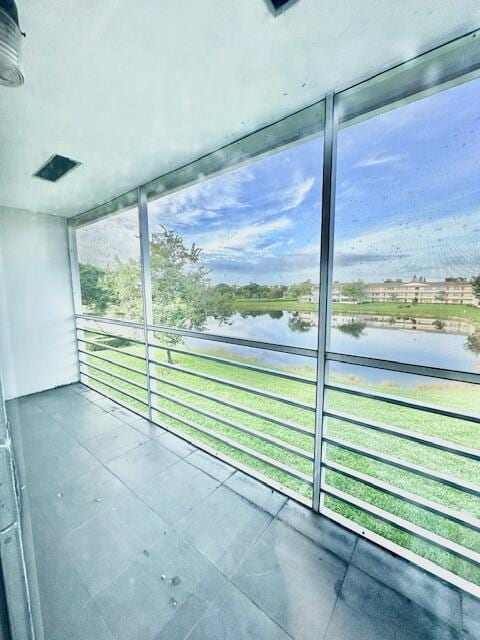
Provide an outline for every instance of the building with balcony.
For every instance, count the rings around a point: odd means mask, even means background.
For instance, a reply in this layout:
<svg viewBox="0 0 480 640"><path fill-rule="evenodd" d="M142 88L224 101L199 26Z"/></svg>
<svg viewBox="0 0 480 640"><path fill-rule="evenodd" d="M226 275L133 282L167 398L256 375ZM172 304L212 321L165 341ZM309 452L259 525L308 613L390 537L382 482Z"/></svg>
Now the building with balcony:
<svg viewBox="0 0 480 640"><path fill-rule="evenodd" d="M397 281L384 281L380 283L365 283L365 290L361 301L345 294L344 287L352 284L336 282L333 285L333 302L341 303L372 302L394 302L412 304L418 303L427 304L464 304L476 306L480 306L480 301L475 294L471 282L459 279L446 279L445 281L419 282L415 281L407 282ZM316 287L311 295L312 301L318 301L318 287Z"/></svg>

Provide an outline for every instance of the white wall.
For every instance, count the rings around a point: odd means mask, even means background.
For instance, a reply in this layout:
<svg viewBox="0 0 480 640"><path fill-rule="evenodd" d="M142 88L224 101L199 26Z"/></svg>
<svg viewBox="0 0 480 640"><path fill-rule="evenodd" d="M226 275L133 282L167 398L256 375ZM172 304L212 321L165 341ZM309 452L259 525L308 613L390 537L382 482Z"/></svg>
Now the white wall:
<svg viewBox="0 0 480 640"><path fill-rule="evenodd" d="M24 210L0 207L0 363L6 400L76 381L78 376L68 249L66 219Z"/></svg>

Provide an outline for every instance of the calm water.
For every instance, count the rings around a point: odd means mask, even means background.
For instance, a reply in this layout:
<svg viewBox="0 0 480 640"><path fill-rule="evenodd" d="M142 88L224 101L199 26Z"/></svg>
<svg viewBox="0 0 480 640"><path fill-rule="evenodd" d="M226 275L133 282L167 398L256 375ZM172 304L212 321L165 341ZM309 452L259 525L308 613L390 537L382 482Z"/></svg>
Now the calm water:
<svg viewBox="0 0 480 640"><path fill-rule="evenodd" d="M335 315L333 320L330 349L336 352L388 359L397 361L472 372L480 372L480 356L468 348L467 341L476 329L467 323L427 320L394 321L390 318L378 317ZM234 314L228 323L220 323L212 317L208 319L206 330L212 333L286 345L315 348L317 337L316 319L314 314L299 314L288 312L271 312L273 313ZM193 347L209 350L220 349L248 357L256 357L270 364L315 365L312 359L279 353L199 340L190 339L187 343ZM384 380L387 375L383 372L365 370L362 375L372 381ZM337 373L352 373L352 368L347 365L335 365ZM388 380L396 379L395 374L389 373Z"/></svg>

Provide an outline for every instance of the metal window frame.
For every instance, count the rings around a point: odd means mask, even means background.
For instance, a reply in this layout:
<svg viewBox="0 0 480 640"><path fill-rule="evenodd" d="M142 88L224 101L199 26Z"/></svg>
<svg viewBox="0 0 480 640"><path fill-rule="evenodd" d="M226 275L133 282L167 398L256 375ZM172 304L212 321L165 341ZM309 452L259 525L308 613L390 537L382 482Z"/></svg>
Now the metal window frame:
<svg viewBox="0 0 480 640"><path fill-rule="evenodd" d="M336 175L336 142L339 129L478 77L480 66L480 29L361 82L328 95L318 102L260 130L132 190L105 204L70 219L68 225L73 297L77 322L97 321L141 330L144 336L145 356L129 354L145 362L147 384L148 418L166 428L305 504L305 499L263 475L217 452L202 442L158 421L154 413L169 417L250 455L252 450L156 404L153 397L171 401L170 396L151 387L157 381L250 415L305 433L309 430L172 380L158 380L150 366L166 366L152 356L152 350L164 348L155 343L155 333L174 334L207 340L316 358L317 380L297 380L316 385L315 432L307 433L314 438L313 481L294 471L292 475L313 485L313 509L468 591L479 592L474 585L418 555L358 525L325 505L324 496L330 495L370 513L394 526L471 561L478 561L478 556L411 523L329 486L325 481L325 471L329 469L460 524L478 531L479 520L339 464L326 457L326 444L340 447L475 495L479 495L479 486L341 440L326 434L326 420L331 417L475 460L479 459L479 451L406 430L358 418L326 409L327 391L345 393L478 424L480 417L421 402L336 384L328 380L329 362L338 362L479 385L480 374L332 352L329 348L329 339ZM320 130L324 131L322 192L321 247L319 269L320 294L317 349L305 349L155 325L153 317L148 224L148 200L170 194L318 135ZM134 323L82 314L78 260L76 249L75 229L112 215L132 206L138 206L144 323ZM312 409L251 387L173 367L178 371L254 393L298 407ZM134 395L85 373L80 354L88 353L79 348L79 372L82 379L90 378L137 401L144 402ZM261 433L221 417L220 422L256 437ZM89 328L77 325L77 343L95 344L83 335ZM235 362L192 352L190 356L211 359L232 367ZM247 369L268 375L274 373L262 367L243 365ZM272 460L253 451L253 457L270 464ZM200 409L199 414L216 420L219 416ZM96 356L101 360L123 367L103 356ZM107 347L110 351L125 352L113 347ZM92 368L104 372L101 368L91 364Z"/></svg>

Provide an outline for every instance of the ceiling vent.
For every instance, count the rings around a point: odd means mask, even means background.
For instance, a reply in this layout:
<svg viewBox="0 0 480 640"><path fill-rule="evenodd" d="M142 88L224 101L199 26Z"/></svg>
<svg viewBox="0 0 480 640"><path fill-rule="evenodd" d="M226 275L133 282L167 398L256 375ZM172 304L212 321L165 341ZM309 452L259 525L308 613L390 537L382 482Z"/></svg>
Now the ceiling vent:
<svg viewBox="0 0 480 640"><path fill-rule="evenodd" d="M267 0L267 3L274 14L277 15L281 13L287 9L294 4L298 0Z"/></svg>
<svg viewBox="0 0 480 640"><path fill-rule="evenodd" d="M60 155L54 155L32 175L34 176L51 182L56 182L76 167L80 165L81 163Z"/></svg>

